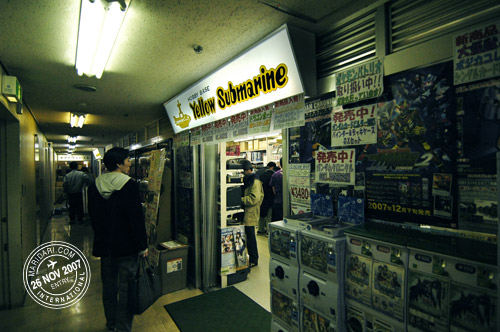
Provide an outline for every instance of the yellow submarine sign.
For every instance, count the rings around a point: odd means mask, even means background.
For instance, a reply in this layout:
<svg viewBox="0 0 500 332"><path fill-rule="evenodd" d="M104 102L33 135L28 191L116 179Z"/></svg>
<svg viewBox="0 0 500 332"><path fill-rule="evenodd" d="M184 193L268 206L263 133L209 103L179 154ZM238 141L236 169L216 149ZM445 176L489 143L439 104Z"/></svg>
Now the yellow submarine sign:
<svg viewBox="0 0 500 332"><path fill-rule="evenodd" d="M186 90L168 101L164 105L175 133L216 121L247 110L256 108L290 96L299 94L304 92L304 90L295 59L287 28L283 26L259 43L217 70L212 74L202 79Z"/></svg>

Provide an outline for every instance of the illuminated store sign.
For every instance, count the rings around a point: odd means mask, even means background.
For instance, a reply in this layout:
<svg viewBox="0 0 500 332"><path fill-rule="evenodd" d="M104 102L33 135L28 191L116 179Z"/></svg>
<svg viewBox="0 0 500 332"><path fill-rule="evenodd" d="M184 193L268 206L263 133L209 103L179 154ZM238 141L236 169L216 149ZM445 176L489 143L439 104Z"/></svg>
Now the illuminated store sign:
<svg viewBox="0 0 500 332"><path fill-rule="evenodd" d="M164 104L167 113L175 133L226 118L244 111L267 105L275 101L291 96L303 93L304 89L295 59L287 27L283 26L264 40L213 73L199 81L189 88Z"/></svg>

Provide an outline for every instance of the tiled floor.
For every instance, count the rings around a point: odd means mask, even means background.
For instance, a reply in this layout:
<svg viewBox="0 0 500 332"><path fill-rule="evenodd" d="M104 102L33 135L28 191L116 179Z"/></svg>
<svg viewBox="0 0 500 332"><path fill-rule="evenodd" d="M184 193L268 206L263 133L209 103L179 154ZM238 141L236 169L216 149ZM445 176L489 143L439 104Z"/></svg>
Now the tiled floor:
<svg viewBox="0 0 500 332"><path fill-rule="evenodd" d="M92 231L89 223L81 225L69 225L67 216L63 214L52 218L46 236L46 241L60 240L74 244L85 254L89 261L92 274L90 287L84 297L76 304L69 308L58 310L45 308L35 302L27 295L25 307L8 310L0 311L0 331L18 331L22 332L41 331L45 332L54 331L81 331L102 332L106 331L105 322L101 299L102 286L100 278L100 266L99 259L91 256L92 244ZM175 332L179 330L163 306L167 304L191 297L202 294L201 290L187 288L182 290L167 294L160 298L154 305L141 315L134 318L133 331L156 332ZM258 266L254 267L246 280L234 285L240 290L270 312L269 279L268 271L269 259L267 237L257 236L260 257Z"/></svg>

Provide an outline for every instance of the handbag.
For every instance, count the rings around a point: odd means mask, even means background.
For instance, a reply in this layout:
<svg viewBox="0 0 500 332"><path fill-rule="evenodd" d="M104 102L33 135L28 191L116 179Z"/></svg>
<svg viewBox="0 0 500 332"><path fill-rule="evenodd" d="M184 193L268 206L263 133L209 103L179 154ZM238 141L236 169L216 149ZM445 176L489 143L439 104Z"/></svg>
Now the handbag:
<svg viewBox="0 0 500 332"><path fill-rule="evenodd" d="M161 277L157 267L151 265L146 257L141 256L139 259L139 265L135 277L129 281L128 288L128 296L129 310L134 314L140 315L156 302L157 299L162 296L162 290Z"/></svg>

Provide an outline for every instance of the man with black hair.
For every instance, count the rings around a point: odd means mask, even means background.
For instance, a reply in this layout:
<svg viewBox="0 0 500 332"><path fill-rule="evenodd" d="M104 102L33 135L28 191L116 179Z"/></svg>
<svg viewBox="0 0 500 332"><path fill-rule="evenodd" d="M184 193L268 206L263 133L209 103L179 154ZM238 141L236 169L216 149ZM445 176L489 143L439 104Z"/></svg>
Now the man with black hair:
<svg viewBox="0 0 500 332"><path fill-rule="evenodd" d="M70 172L66 174L63 180L63 190L68 196L69 212L70 224L75 224L75 217L78 219L79 223L83 223L84 212L83 207L83 194L82 190L84 185L89 183L89 177L83 172L78 170L78 163L75 161L71 161L69 165L71 170Z"/></svg>
<svg viewBox="0 0 500 332"><path fill-rule="evenodd" d="M276 163L271 161L267 163L266 167L259 169L256 173L257 176L262 183L263 188L264 196L260 209L260 216L259 221L258 234L263 235L267 234L267 226L270 221L271 223L272 211L272 207L274 199L274 193L272 187L269 185L271 178L275 171L276 167Z"/></svg>
<svg viewBox="0 0 500 332"><path fill-rule="evenodd" d="M244 217L243 224L245 227L245 231L247 239L247 245L249 256L250 267L258 265L258 260L259 258L255 232L255 226L257 226L259 222L260 212L260 207L264 198L264 194L261 182L253 171L253 166L249 160L243 160L241 164L243 169L244 179L243 177L244 186L243 184L244 191L242 199L242 203L244 206Z"/></svg>
<svg viewBox="0 0 500 332"><path fill-rule="evenodd" d="M127 150L115 147L109 150L104 156L103 160L108 172L99 176L89 188L89 212L94 232L93 256L101 257L101 276L103 287L103 301L106 324L109 330L124 331L130 331L132 327L133 315L128 308L128 283L135 275L138 268L138 259L140 255L148 256L145 222L140 199L138 184L128 176L131 164Z"/></svg>

